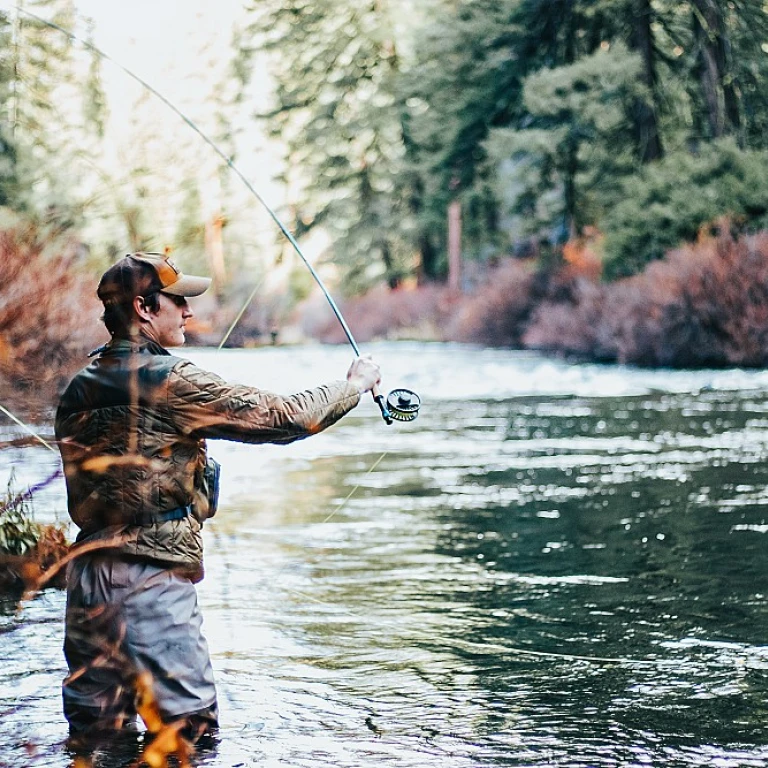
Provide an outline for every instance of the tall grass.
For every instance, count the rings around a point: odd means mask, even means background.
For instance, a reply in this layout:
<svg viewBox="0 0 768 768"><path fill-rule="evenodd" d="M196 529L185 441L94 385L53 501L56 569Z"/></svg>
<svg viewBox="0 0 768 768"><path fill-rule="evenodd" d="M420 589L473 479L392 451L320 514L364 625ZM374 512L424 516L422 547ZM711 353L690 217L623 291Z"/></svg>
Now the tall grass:
<svg viewBox="0 0 768 768"><path fill-rule="evenodd" d="M33 503L33 488L20 493L15 490L15 478L11 472L4 497L0 497L0 591L20 594L38 582L60 587L64 587L64 573L54 567L65 556L69 549L65 528L59 525L37 523L34 518ZM61 476L58 471L40 485L46 485ZM52 569L52 578L45 578L47 570Z"/></svg>

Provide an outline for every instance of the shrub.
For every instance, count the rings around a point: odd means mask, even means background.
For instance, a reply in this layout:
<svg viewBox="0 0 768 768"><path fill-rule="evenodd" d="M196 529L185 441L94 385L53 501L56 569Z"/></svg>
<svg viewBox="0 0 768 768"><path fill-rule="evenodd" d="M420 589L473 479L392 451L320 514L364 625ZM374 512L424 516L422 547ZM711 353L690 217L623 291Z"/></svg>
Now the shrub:
<svg viewBox="0 0 768 768"><path fill-rule="evenodd" d="M664 261L651 265L642 275L627 282L625 288L637 295L633 300L625 300L623 312L606 316L606 321L616 339L619 359L623 361L689 367L712 366L763 366L768 359L768 233L736 241L725 235L694 246L686 247L670 253ZM628 314L637 327L631 335L626 332L629 322L618 328L612 318ZM644 345L638 344L638 337L644 340Z"/></svg>
<svg viewBox="0 0 768 768"><path fill-rule="evenodd" d="M587 277L576 277L570 282L568 299L549 298L537 306L521 338L522 346L528 348L554 351L573 357L603 361L615 360L615 353L607 339L602 338L600 323L603 315L606 292L605 286Z"/></svg>
<svg viewBox="0 0 768 768"><path fill-rule="evenodd" d="M448 290L434 285L411 288L403 287L393 290L380 285L361 296L340 302L340 309L356 340L362 342L378 339L444 339L444 327L454 308L455 299ZM324 297L317 296L312 303L304 308L303 331L311 336L325 343L340 343L346 341L346 337L339 323L333 314Z"/></svg>
<svg viewBox="0 0 768 768"><path fill-rule="evenodd" d="M486 278L473 295L462 302L447 331L450 340L487 344L494 346L520 347L523 332L543 287L542 272L537 275L527 263L509 259L492 268Z"/></svg>
<svg viewBox="0 0 768 768"><path fill-rule="evenodd" d="M27 408L44 407L53 403L58 391L77 367L84 365L84 353L107 337L99 319L101 306L95 295L95 280L79 266L77 242L59 237L49 241L35 225L25 224L0 231L0 273L3 277L0 292L0 394L24 403Z"/></svg>
<svg viewBox="0 0 768 768"><path fill-rule="evenodd" d="M0 498L0 589L20 593L35 583L41 580L41 576L67 554L69 547L64 528L57 525L37 523L34 519L31 497L33 489L18 494L14 489L14 477L12 473L8 481L5 498ZM64 571L60 569L48 583L52 586L61 587L65 585ZM47 484L61 475L57 472L40 485Z"/></svg>
<svg viewBox="0 0 768 768"><path fill-rule="evenodd" d="M673 251L663 260L652 263L641 274L606 285L581 280L575 284L570 300L546 300L538 307L523 337L525 346L601 360L649 366L689 367L762 366L768 362L768 233L736 240L724 235Z"/></svg>
<svg viewBox="0 0 768 768"><path fill-rule="evenodd" d="M665 252L681 243L694 241L700 231L726 216L746 231L755 231L768 225L768 152L740 150L732 140L723 140L702 146L698 155L682 150L646 167L625 185L622 200L603 219L600 226L606 233L606 250L605 275L611 279L639 273L648 262L662 258Z"/></svg>
<svg viewBox="0 0 768 768"><path fill-rule="evenodd" d="M530 262L508 259L491 268L473 295L461 297L436 287L391 291L381 288L343 305L344 313L359 340L413 336L547 351L587 360L651 366L683 367L762 366L768 364L768 232L734 239L731 235L701 236L699 242L668 253L664 259L650 263L642 273L610 283L601 282L594 261L582 246L571 253L564 250L569 262L536 271ZM343 333L326 305L315 307L323 319L313 327L323 341L344 342ZM730 232L729 223L720 222L721 231Z"/></svg>

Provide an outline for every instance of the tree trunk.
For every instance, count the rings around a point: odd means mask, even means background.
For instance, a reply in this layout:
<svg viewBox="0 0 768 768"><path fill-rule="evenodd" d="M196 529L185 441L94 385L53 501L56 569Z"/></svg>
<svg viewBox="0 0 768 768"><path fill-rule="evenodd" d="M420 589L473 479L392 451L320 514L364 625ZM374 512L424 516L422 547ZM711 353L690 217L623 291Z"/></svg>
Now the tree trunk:
<svg viewBox="0 0 768 768"><path fill-rule="evenodd" d="M730 45L723 11L716 0L693 0L694 13L693 17L694 31L698 46L699 60L699 74L711 135L716 138L739 131L741 124L740 106L738 92L730 71L729 53Z"/></svg>
<svg viewBox="0 0 768 768"><path fill-rule="evenodd" d="M380 243L380 248L382 259L385 269L386 280L389 288L393 290L399 287L401 283L401 276L395 272L394 266L389 245L389 243L385 240Z"/></svg>
<svg viewBox="0 0 768 768"><path fill-rule="evenodd" d="M461 206L460 200L454 200L449 204L448 211L448 285L451 290L458 292L461 290Z"/></svg>
<svg viewBox="0 0 768 768"><path fill-rule="evenodd" d="M643 99L638 99L635 105L635 127L641 160L643 164L659 159L664 155L658 124L658 94L652 26L653 11L650 0L635 0L634 15L633 45L640 54L643 64L642 79L647 88L651 99L650 103Z"/></svg>
<svg viewBox="0 0 768 768"><path fill-rule="evenodd" d="M579 235L581 228L577 220L577 199L576 176L578 168L578 141L572 136L567 139L563 171L565 219L565 224L568 231L568 238L571 239Z"/></svg>
<svg viewBox="0 0 768 768"><path fill-rule="evenodd" d="M440 277L439 259L437 250L434 246L429 236L425 233L419 237L419 253L420 257L417 278L419 285L423 285Z"/></svg>
<svg viewBox="0 0 768 768"><path fill-rule="evenodd" d="M575 62L576 58L576 43L574 27L575 23L574 0L565 0L563 10L563 19L562 26L565 36L564 40L563 57L565 64L571 64Z"/></svg>
<svg viewBox="0 0 768 768"><path fill-rule="evenodd" d="M720 78L715 53L712 42L711 9L709 0L693 0L694 12L693 16L694 32L698 48L699 79L706 110L711 136L716 139L723 135L724 124L718 88Z"/></svg>
<svg viewBox="0 0 768 768"><path fill-rule="evenodd" d="M205 249L211 269L215 295L220 296L226 280L226 271L222 232L225 220L221 214L215 214L205 222Z"/></svg>

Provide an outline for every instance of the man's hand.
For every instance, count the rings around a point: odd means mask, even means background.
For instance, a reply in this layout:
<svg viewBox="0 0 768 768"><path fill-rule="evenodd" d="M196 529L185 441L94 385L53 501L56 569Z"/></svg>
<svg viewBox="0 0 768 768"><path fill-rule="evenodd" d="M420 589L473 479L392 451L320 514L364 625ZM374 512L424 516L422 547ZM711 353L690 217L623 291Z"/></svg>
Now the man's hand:
<svg viewBox="0 0 768 768"><path fill-rule="evenodd" d="M381 382L381 375L379 366L372 359L370 355L365 355L355 359L351 365L347 373L347 380L355 386L361 394L372 390Z"/></svg>

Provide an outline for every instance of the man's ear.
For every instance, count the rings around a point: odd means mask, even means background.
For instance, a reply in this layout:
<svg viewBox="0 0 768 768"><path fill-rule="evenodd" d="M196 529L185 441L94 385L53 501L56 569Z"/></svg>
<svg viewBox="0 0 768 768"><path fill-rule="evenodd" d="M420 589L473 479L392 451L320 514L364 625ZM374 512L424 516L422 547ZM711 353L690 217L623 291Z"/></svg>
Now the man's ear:
<svg viewBox="0 0 768 768"><path fill-rule="evenodd" d="M146 305L145 297L141 296L138 296L133 299L132 305L135 313L138 318L143 321L149 321L151 314Z"/></svg>

